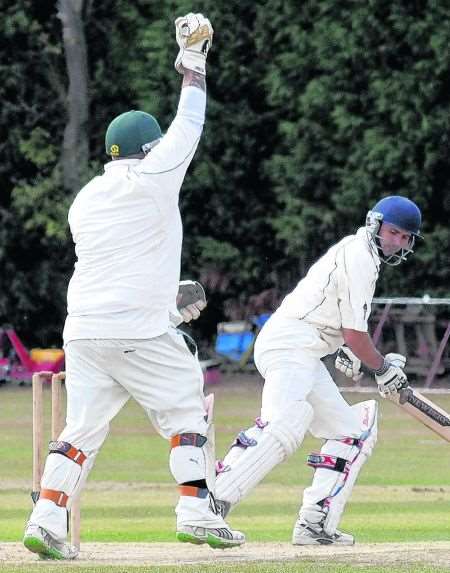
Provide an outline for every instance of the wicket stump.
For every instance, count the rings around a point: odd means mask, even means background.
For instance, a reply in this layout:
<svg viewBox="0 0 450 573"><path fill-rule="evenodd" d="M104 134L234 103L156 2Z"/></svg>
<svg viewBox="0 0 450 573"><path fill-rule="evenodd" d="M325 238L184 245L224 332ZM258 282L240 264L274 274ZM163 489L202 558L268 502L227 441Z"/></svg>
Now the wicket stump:
<svg viewBox="0 0 450 573"><path fill-rule="evenodd" d="M63 404L63 400L62 383L65 378L65 373L61 372L57 374L45 371L43 372L35 373L32 378L33 400L33 469L32 492L31 496L34 503L38 501L40 490L40 484L44 467L44 462L46 455L46 449L44 445L44 382L51 379L51 440L56 442L65 425L65 418ZM80 504L79 499L75 499L72 504L70 515L70 523L71 543L78 548L80 547Z"/></svg>

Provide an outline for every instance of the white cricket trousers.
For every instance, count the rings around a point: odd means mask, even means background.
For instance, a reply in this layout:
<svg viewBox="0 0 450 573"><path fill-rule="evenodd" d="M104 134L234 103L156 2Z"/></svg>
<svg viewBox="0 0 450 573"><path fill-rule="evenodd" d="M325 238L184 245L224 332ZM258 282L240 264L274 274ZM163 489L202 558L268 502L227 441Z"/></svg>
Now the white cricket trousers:
<svg viewBox="0 0 450 573"><path fill-rule="evenodd" d="M205 434L206 430L203 384L203 376L199 362L188 349L182 335L174 329L170 332L150 340L77 340L69 343L66 348L67 425L59 439L77 444L82 440L85 448L96 449L100 447L109 429L109 423L132 396L145 410L157 431L165 438L184 432Z"/></svg>
<svg viewBox="0 0 450 573"><path fill-rule="evenodd" d="M203 388L203 375L197 358L192 355L180 333L172 329L167 333L149 340L77 340L69 342L65 348L66 358L67 419L65 428L59 437L59 441L68 442L88 456L81 467L63 455L53 454L48 456L40 488L66 492L69 497L68 508L83 486L96 455L107 435L110 422L131 396L143 407L157 431L166 439L181 433L207 434ZM171 471L178 483L205 478L205 462L203 448L187 446L172 448L170 460ZM66 510L47 499L42 499L37 502L29 521L38 524L60 539L64 539L67 533ZM208 500L187 499L185 503L187 516L183 514L183 502L178 504L177 511L180 520L189 521L191 516L201 519L203 514L207 513L206 505Z"/></svg>
<svg viewBox="0 0 450 573"><path fill-rule="evenodd" d="M310 427L311 434L318 438L326 439L342 439L348 437L359 437L361 432L361 423L357 414L344 399L325 366L319 358L327 354L327 344L321 340L317 330L310 325L297 319L281 318L277 316L270 319L264 326L257 338L255 345L255 364L265 380L262 396L261 418L267 422L283 413L286 407L297 401L306 401L313 407L314 417Z"/></svg>
<svg viewBox="0 0 450 573"><path fill-rule="evenodd" d="M313 419L308 430L312 435L325 440L321 452L328 455L352 459L354 447L347 443L350 438L359 439L364 429L359 411L348 404L342 396L327 369L320 359L326 352L328 343L321 339L317 329L300 320L275 317L265 324L255 343L255 364L265 380L262 396L261 418L265 421L270 421L282 416L289 406L306 401L313 407ZM329 497L335 489L338 474L333 471L320 469L315 472L312 485L304 490L302 506L299 513L300 518L317 524L326 517L320 503Z"/></svg>

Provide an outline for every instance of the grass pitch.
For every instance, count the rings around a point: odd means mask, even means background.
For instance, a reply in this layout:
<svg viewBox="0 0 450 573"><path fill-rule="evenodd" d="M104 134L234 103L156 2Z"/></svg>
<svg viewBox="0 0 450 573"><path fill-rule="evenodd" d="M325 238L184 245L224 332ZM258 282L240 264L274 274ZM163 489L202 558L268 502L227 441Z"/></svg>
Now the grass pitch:
<svg viewBox="0 0 450 573"><path fill-rule="evenodd" d="M360 543L450 541L450 446L388 401L381 401L378 444L373 455L363 469L341 525L342 529L353 533ZM131 400L113 422L110 434L97 460L82 498L82 542L165 542L174 540L176 491L168 469L168 445L155 433L143 411ZM31 487L31 388L0 387L0 461L0 541L20 541L31 506L29 491ZM253 493L231 513L229 520L232 526L245 532L249 542L288 542L298 509L303 488L310 483L313 471L304 464L307 453L320 447L320 442L308 437L299 452L275 469ZM238 430L249 426L259 410L261 383L254 375L237 384L227 381L206 390L216 393L217 455L224 454ZM234 566L226 564L183 566L183 571L291 572L368 571L376 573L445 571L442 567L434 569L425 565L409 564L399 568L362 565L304 563L254 564ZM96 566L82 569L91 572L140 571L170 573L182 569L170 566L121 568ZM43 572L44 564L21 566L0 564L0 573ZM346 394L347 401L353 403L375 397L364 394ZM450 411L450 395L431 397L446 409ZM64 571L81 570L74 565L63 564Z"/></svg>

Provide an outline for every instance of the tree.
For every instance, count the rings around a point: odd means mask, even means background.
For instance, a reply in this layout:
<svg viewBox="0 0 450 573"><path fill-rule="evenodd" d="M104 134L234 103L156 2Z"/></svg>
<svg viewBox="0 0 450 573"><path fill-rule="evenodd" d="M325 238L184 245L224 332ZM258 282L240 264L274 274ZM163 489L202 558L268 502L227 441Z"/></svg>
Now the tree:
<svg viewBox="0 0 450 573"><path fill-rule="evenodd" d="M448 98L449 35L450 9L445 2L376 2L362 3L325 1L303 4L301 8L294 2L278 2L273 7L274 17L265 29L266 38L274 37L272 50L274 54L266 81L270 102L279 113L280 146L265 165L278 199L280 208L272 223L277 237L283 241L287 276L294 267L297 277L302 276L312 261L332 242L355 229L355 222L364 223L365 212L383 195L402 194L414 199L422 208L427 242L418 247L417 262L403 266L402 273L390 273L383 277L380 293L417 295L429 289L431 272L436 292L449 292L442 279L442 263L430 247L437 238L448 246L450 236L442 227L449 214L448 152L449 111ZM420 266L420 261L428 263L428 267Z"/></svg>
<svg viewBox="0 0 450 573"><path fill-rule="evenodd" d="M302 277L312 262L332 243L364 222L365 211L384 194L403 193L417 201L423 210L425 239L414 258L399 271L383 273L378 294L448 294L450 272L446 257L450 247L449 138L450 7L444 0L344 2L316 0L300 4L291 0L220 3L204 0L197 7L210 17L217 32L208 60L208 109L203 137L182 189L181 207L184 224L183 276L204 279L210 300L207 324L201 324L202 333L212 334L218 320L244 309L250 297L272 288L282 295ZM175 17L192 9L186 0L147 2L60 0L59 4L50 1L0 0L3 18L0 22L0 98L0 147L2 154L0 169L0 263L5 271L0 278L0 321L12 322L39 344L59 343L65 311L65 292L74 258L67 226L67 209L77 188L100 169L104 159L104 132L109 122L121 112L138 107L157 116L164 130L175 115L181 80L172 67L177 52L173 26ZM79 41L75 56L71 51L69 29L75 29ZM62 14L75 7L71 22Z"/></svg>
<svg viewBox="0 0 450 573"><path fill-rule="evenodd" d="M70 192L75 193L80 189L88 167L89 151L88 129L89 115L88 76L87 50L82 15L85 0L58 0L58 17L62 23L62 33L69 84L66 99L67 114L68 118L65 126L61 160L64 187Z"/></svg>

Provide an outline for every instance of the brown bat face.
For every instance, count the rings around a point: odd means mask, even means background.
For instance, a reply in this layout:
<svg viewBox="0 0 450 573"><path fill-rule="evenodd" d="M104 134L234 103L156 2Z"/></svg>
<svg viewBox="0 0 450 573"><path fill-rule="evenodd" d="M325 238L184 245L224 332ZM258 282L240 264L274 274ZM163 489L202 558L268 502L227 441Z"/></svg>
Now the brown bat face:
<svg viewBox="0 0 450 573"><path fill-rule="evenodd" d="M450 442L450 414L441 408L436 404L412 388L409 387L402 390L397 394L391 396L390 399L396 403L410 415L415 418L444 439Z"/></svg>

